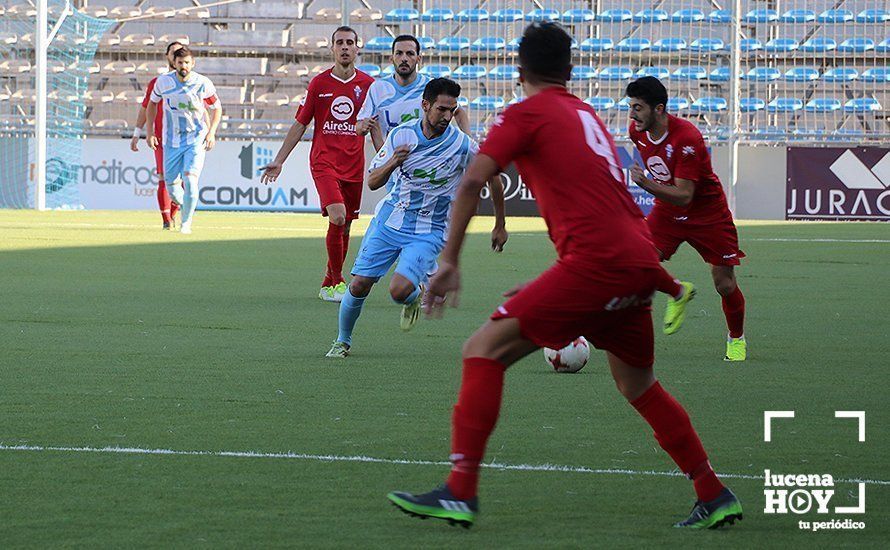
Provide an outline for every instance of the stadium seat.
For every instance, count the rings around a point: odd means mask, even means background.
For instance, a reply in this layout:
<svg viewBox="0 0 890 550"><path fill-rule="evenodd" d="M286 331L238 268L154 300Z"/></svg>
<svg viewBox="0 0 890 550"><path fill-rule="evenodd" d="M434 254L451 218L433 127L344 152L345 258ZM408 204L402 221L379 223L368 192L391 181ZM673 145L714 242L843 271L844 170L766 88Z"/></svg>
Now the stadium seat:
<svg viewBox="0 0 890 550"><path fill-rule="evenodd" d="M486 96L480 96L474 99L470 103L470 108L482 111L494 111L502 109L506 106L506 102L502 97L498 96L484 95Z"/></svg>
<svg viewBox="0 0 890 550"><path fill-rule="evenodd" d="M618 22L631 21L633 17L633 13L628 9L609 9L604 11L597 16L598 20L606 22Z"/></svg>
<svg viewBox="0 0 890 550"><path fill-rule="evenodd" d="M643 9L633 15L633 22L651 23L667 21L669 17L667 11L660 9Z"/></svg>
<svg viewBox="0 0 890 550"><path fill-rule="evenodd" d="M425 51L436 48L436 43L434 39L430 37L426 36L422 36L417 38L420 45L421 51Z"/></svg>
<svg viewBox="0 0 890 550"><path fill-rule="evenodd" d="M641 52L650 49L651 43L649 39L643 38L625 38L618 42L614 49L620 52Z"/></svg>
<svg viewBox="0 0 890 550"><path fill-rule="evenodd" d="M583 101L596 111L605 111L614 108L616 104L615 100L611 98L605 97L588 97Z"/></svg>
<svg viewBox="0 0 890 550"><path fill-rule="evenodd" d="M166 45L172 42L178 42L184 45L190 45L190 39L188 35L180 33L171 33L169 34L165 34L159 37L156 41L160 44Z"/></svg>
<svg viewBox="0 0 890 550"><path fill-rule="evenodd" d="M103 119L94 124L98 128L102 128L118 130L126 130L129 126L127 120L123 119Z"/></svg>
<svg viewBox="0 0 890 550"><path fill-rule="evenodd" d="M456 14L454 18L456 21L467 22L479 22L489 20L489 12L485 9L464 9Z"/></svg>
<svg viewBox="0 0 890 550"><path fill-rule="evenodd" d="M877 99L870 97L863 97L849 100L844 105L844 111L852 113L871 113L881 111L882 107Z"/></svg>
<svg viewBox="0 0 890 550"><path fill-rule="evenodd" d="M30 72L32 67L30 61L22 59L13 59L6 61L0 62L0 73L7 74L18 74Z"/></svg>
<svg viewBox="0 0 890 550"><path fill-rule="evenodd" d="M740 50L743 52L749 52L761 50L764 47L761 41L755 38L748 38L740 40Z"/></svg>
<svg viewBox="0 0 890 550"><path fill-rule="evenodd" d="M608 38L586 38L581 44L580 51L589 52L601 52L611 50L614 48L614 44L612 40Z"/></svg>
<svg viewBox="0 0 890 550"><path fill-rule="evenodd" d="M837 42L833 39L829 38L820 37L816 38L811 38L806 41L800 46L800 50L806 52L824 53L835 50L837 47Z"/></svg>
<svg viewBox="0 0 890 550"><path fill-rule="evenodd" d="M663 38L656 41L652 46L652 51L661 52L676 52L684 50L688 47L686 40L679 38Z"/></svg>
<svg viewBox="0 0 890 550"><path fill-rule="evenodd" d="M709 80L715 82L728 82L730 78L730 71L729 67L724 66L713 69L709 75Z"/></svg>
<svg viewBox="0 0 890 550"><path fill-rule="evenodd" d="M694 112L705 113L713 113L725 111L728 107L728 103L726 99L721 97L702 97L695 100L690 107L690 110Z"/></svg>
<svg viewBox="0 0 890 550"><path fill-rule="evenodd" d="M724 49L725 45L724 41L718 38L698 38L692 42L689 48L691 51L698 52L702 52L719 51Z"/></svg>
<svg viewBox="0 0 890 550"><path fill-rule="evenodd" d="M777 21L779 17L775 9L751 9L744 17L744 22L749 23L765 23Z"/></svg>
<svg viewBox="0 0 890 550"><path fill-rule="evenodd" d="M107 64L103 67L102 72L109 76L122 76L135 73L136 71L136 66L134 63L126 61L115 61Z"/></svg>
<svg viewBox="0 0 890 550"><path fill-rule="evenodd" d="M854 81L858 79L859 75L857 70L853 68L843 67L828 69L822 76L823 81L833 83L842 83Z"/></svg>
<svg viewBox="0 0 890 550"><path fill-rule="evenodd" d="M329 7L320 9L316 12L313 18L314 21L335 23L340 22L342 18L342 14L340 10L336 8Z"/></svg>
<svg viewBox="0 0 890 550"><path fill-rule="evenodd" d="M506 48L507 52L518 52L519 44L521 40L520 36L512 39L507 43Z"/></svg>
<svg viewBox="0 0 890 550"><path fill-rule="evenodd" d="M79 11L85 15L95 18L104 18L109 15L109 11L107 7L103 6L89 6L79 8Z"/></svg>
<svg viewBox="0 0 890 550"><path fill-rule="evenodd" d="M115 19L124 19L142 16L142 10L139 8L131 5L129 6L118 6L111 9L109 13L110 18Z"/></svg>
<svg viewBox="0 0 890 550"><path fill-rule="evenodd" d="M890 38L888 38L883 40L875 47L875 51L879 53L886 53L890 52Z"/></svg>
<svg viewBox="0 0 890 550"><path fill-rule="evenodd" d="M381 71L380 67L375 64L359 64L356 68L361 71L375 78L379 76ZM421 73L423 70L421 68Z"/></svg>
<svg viewBox="0 0 890 550"><path fill-rule="evenodd" d="M793 82L806 82L818 80L821 75L817 69L810 67L795 67L786 71L784 78L786 81Z"/></svg>
<svg viewBox="0 0 890 550"><path fill-rule="evenodd" d="M154 35L146 33L134 33L123 38L122 45L143 47L144 46L153 46L155 43L155 39Z"/></svg>
<svg viewBox="0 0 890 550"><path fill-rule="evenodd" d="M766 82L778 80L782 75L781 71L774 67L754 67L747 72L742 74L743 79L759 82Z"/></svg>
<svg viewBox="0 0 890 550"><path fill-rule="evenodd" d="M670 20L673 22L697 22L704 21L705 15L703 11L699 9L679 9L672 13Z"/></svg>
<svg viewBox="0 0 890 550"><path fill-rule="evenodd" d="M721 24L726 24L731 23L732 19L731 10L721 9L712 11L708 16L708 22L712 23Z"/></svg>
<svg viewBox="0 0 890 550"><path fill-rule="evenodd" d="M457 102L459 107L464 109L469 108L470 104L469 100L465 97L461 96L457 98Z"/></svg>
<svg viewBox="0 0 890 550"><path fill-rule="evenodd" d="M814 21L816 16L814 10L804 9L790 9L781 16L781 21L785 23L805 23Z"/></svg>
<svg viewBox="0 0 890 550"><path fill-rule="evenodd" d="M156 62L144 62L137 66L136 71L137 75L144 75L150 78L169 71L169 69L165 64L161 65ZM97 62L93 62L86 70L91 74L96 74L100 72L100 67ZM205 72L203 66L203 61L201 72Z"/></svg>
<svg viewBox="0 0 890 550"><path fill-rule="evenodd" d="M14 44L18 41L18 37L16 33L12 32L2 31L4 32L0 32L0 45L10 45Z"/></svg>
<svg viewBox="0 0 890 550"><path fill-rule="evenodd" d="M832 132L833 140L842 141L855 141L857 142L863 137L864 133L861 129L840 128Z"/></svg>
<svg viewBox="0 0 890 550"><path fill-rule="evenodd" d="M470 49L476 52L493 52L503 50L506 46L505 38L492 36L487 37L482 37L473 42Z"/></svg>
<svg viewBox="0 0 890 550"><path fill-rule="evenodd" d="M409 22L419 19L419 14L417 10L412 8L396 8L386 13L383 20L390 22Z"/></svg>
<svg viewBox="0 0 890 550"><path fill-rule="evenodd" d="M564 12L560 18L563 23L583 23L595 20L596 16L594 11L589 9L569 9Z"/></svg>
<svg viewBox="0 0 890 550"><path fill-rule="evenodd" d="M485 67L478 65L463 65L454 70L452 77L457 80L477 80L486 76L488 72Z"/></svg>
<svg viewBox="0 0 890 550"><path fill-rule="evenodd" d="M597 69L593 67L587 66L573 66L571 74L571 80L575 82L579 82L588 81L597 77Z"/></svg>
<svg viewBox="0 0 890 550"><path fill-rule="evenodd" d="M491 15L490 20L505 23L510 23L523 20L524 13L521 9L511 8L506 8L504 9L500 9L496 11Z"/></svg>
<svg viewBox="0 0 890 550"><path fill-rule="evenodd" d="M86 90L83 95L84 101L91 104L111 103L115 97L114 93L109 91L95 90Z"/></svg>
<svg viewBox="0 0 890 550"><path fill-rule="evenodd" d="M117 34L113 33L107 33L102 36L99 43L100 48L108 48L120 45L121 41L121 37Z"/></svg>
<svg viewBox="0 0 890 550"><path fill-rule="evenodd" d="M266 76L268 69L268 58L245 57L239 58L213 57L207 57L199 60L199 70L202 74L211 75L217 75L251 77Z"/></svg>
<svg viewBox="0 0 890 550"><path fill-rule="evenodd" d="M764 99L753 97L740 98L739 107L740 111L747 113L760 111L766 108L766 103Z"/></svg>
<svg viewBox="0 0 890 550"><path fill-rule="evenodd" d="M622 112L626 112L630 111L629 98L624 97L618 101L614 108ZM619 130L612 135L620 135L623 130L621 129L617 129Z"/></svg>
<svg viewBox="0 0 890 550"><path fill-rule="evenodd" d="M890 11L882 9L867 9L860 12L856 17L856 21L859 23L884 23L890 21Z"/></svg>
<svg viewBox="0 0 890 550"><path fill-rule="evenodd" d="M868 69L861 74L861 79L866 82L871 82L886 83L890 82L890 68L886 67L877 67Z"/></svg>
<svg viewBox="0 0 890 550"><path fill-rule="evenodd" d="M470 48L471 44L470 39L466 37L454 36L450 36L442 39L437 43L437 48L442 51L457 51Z"/></svg>
<svg viewBox="0 0 890 550"><path fill-rule="evenodd" d="M298 63L287 63L278 67L275 72L279 75L292 78L306 77L309 73L309 68L307 65ZM375 65L361 65L356 68L367 73L363 67L372 67L379 72L379 68Z"/></svg>
<svg viewBox="0 0 890 550"><path fill-rule="evenodd" d="M841 109L842 105L840 100L835 98L822 97L811 99L805 106L805 111L810 112L823 113L836 111Z"/></svg>
<svg viewBox="0 0 890 550"><path fill-rule="evenodd" d="M845 39L837 48L837 51L848 53L862 53L876 49L875 48L875 42L871 38L859 37Z"/></svg>
<svg viewBox="0 0 890 550"><path fill-rule="evenodd" d="M604 68L599 72L598 77L600 80L607 81L616 81L627 80L633 78L634 72L630 67L622 67L608 67Z"/></svg>
<svg viewBox="0 0 890 550"><path fill-rule="evenodd" d="M451 77L452 73L451 68L446 65L437 64L433 65L425 65L418 71L422 74L435 78L445 77L446 78Z"/></svg>
<svg viewBox="0 0 890 550"><path fill-rule="evenodd" d="M775 113L783 113L794 112L803 109L803 102L801 99L794 97L778 97L767 104L767 111Z"/></svg>
<svg viewBox="0 0 890 550"><path fill-rule="evenodd" d="M169 6L150 6L145 9L143 13L144 16L148 16L150 18L171 18L177 16L177 8Z"/></svg>
<svg viewBox="0 0 890 550"><path fill-rule="evenodd" d="M501 81L511 81L519 78L519 73L516 67L511 65L499 65L492 68L488 73L488 78L492 80Z"/></svg>
<svg viewBox="0 0 890 550"><path fill-rule="evenodd" d="M788 53L798 49L799 45L797 40L789 38L775 38L769 41L768 41L764 48L765 52L776 53Z"/></svg>
<svg viewBox="0 0 890 550"><path fill-rule="evenodd" d="M818 23L840 23L849 22L854 20L854 15L852 11L845 9L830 9L823 11L817 18Z"/></svg>
<svg viewBox="0 0 890 550"><path fill-rule="evenodd" d="M670 69L663 67L642 67L636 72L635 76L638 78L647 76L656 78L660 80L666 79L670 77Z"/></svg>
<svg viewBox="0 0 890 550"><path fill-rule="evenodd" d="M298 52L313 53L322 50L328 49L330 45L328 37L324 36L301 36L294 41L294 47Z"/></svg>
<svg viewBox="0 0 890 550"><path fill-rule="evenodd" d="M685 66L677 69L672 73L671 78L675 80L687 81L692 80L699 80L707 78L708 74L706 69L701 66Z"/></svg>
<svg viewBox="0 0 890 550"><path fill-rule="evenodd" d="M383 78L388 77L394 74L395 73L395 69L393 65L389 64L384 67L382 67L380 77ZM319 66L323 68L325 66Z"/></svg>
<svg viewBox="0 0 890 550"><path fill-rule="evenodd" d="M370 39L363 44L363 50L370 52L391 52L394 41L394 37L384 36L378 36Z"/></svg>
<svg viewBox="0 0 890 550"><path fill-rule="evenodd" d="M539 8L529 11L524 17L525 20L531 22L553 22L558 21L560 17L560 13L558 10L550 8L544 9Z"/></svg>
<svg viewBox="0 0 890 550"><path fill-rule="evenodd" d="M350 21L358 23L369 23L382 20L384 16L380 10L361 7L363 8L358 8L350 12Z"/></svg>
<svg viewBox="0 0 890 550"><path fill-rule="evenodd" d="M446 22L452 20L454 17L454 12L450 9L438 8L434 8L425 11L421 16L421 20L425 22Z"/></svg>
<svg viewBox="0 0 890 550"><path fill-rule="evenodd" d="M211 44L233 48L254 48L261 47L276 48L287 47L289 32L285 30L269 30L262 32L243 30L219 30L211 29L209 38Z"/></svg>
<svg viewBox="0 0 890 550"><path fill-rule="evenodd" d="M674 113L688 109L690 106L688 99L681 97L670 97L666 106L668 112L674 112Z"/></svg>
<svg viewBox="0 0 890 550"><path fill-rule="evenodd" d="M258 107L268 108L269 107L281 107L289 105L291 101L289 94L277 93L264 93L257 97L255 101Z"/></svg>

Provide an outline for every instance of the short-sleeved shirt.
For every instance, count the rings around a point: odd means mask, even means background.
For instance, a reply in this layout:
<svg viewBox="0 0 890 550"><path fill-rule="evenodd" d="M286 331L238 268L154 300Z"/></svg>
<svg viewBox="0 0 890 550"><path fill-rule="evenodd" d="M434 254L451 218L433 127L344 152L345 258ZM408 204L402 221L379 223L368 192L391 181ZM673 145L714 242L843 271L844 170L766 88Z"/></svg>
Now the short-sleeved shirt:
<svg viewBox="0 0 890 550"><path fill-rule="evenodd" d="M191 146L202 143L209 128L208 109L217 109L219 105L215 87L207 77L195 72L190 73L186 81L181 81L175 71L157 77L151 96L151 101L155 103L163 102L164 124L163 143L165 147L174 147Z"/></svg>
<svg viewBox="0 0 890 550"><path fill-rule="evenodd" d="M162 104L161 106L160 104L155 117L154 126L154 136L162 140L163 136L163 123L164 117ZM151 95L158 77L155 77L150 80L147 86L145 95L142 101L142 107L147 109L150 102Z"/></svg>
<svg viewBox="0 0 890 550"><path fill-rule="evenodd" d="M524 183L533 193L561 262L581 270L658 266L658 258L643 216L627 189L612 138L592 108L560 86L552 86L508 108L496 120L479 152L490 157L503 169L514 161Z"/></svg>
<svg viewBox="0 0 890 550"><path fill-rule="evenodd" d="M387 184L388 193L378 205L376 219L394 230L412 234L439 234L444 238L450 216L451 205L458 185L465 170L478 151L476 142L458 129L449 125L442 135L429 139L424 136L422 129L422 118L399 126L389 133L383 146L371 162L369 171L376 169L388 162L396 148L406 145L410 148L410 152L401 166L393 171Z"/></svg>
<svg viewBox="0 0 890 550"><path fill-rule="evenodd" d="M362 104L374 78L357 69L349 79L343 80L333 75L332 70L328 69L314 77L309 84L305 99L296 113L296 120L305 126L314 120L315 128L310 155L310 170L313 175L322 175L333 176L340 180L358 182L363 180L364 156L364 137L357 134L355 128L359 108Z"/></svg>
<svg viewBox="0 0 890 550"><path fill-rule="evenodd" d="M427 75L417 74L415 80L406 86L400 86L394 75L375 80L369 90L358 116L359 120L367 119L377 115L383 135L386 135L399 125L421 118L422 112L421 102L424 90L430 79Z"/></svg>
<svg viewBox="0 0 890 550"><path fill-rule="evenodd" d="M676 219L691 223L705 223L730 216L722 186L712 167L710 153L698 128L690 122L669 114L667 132L658 141L652 140L648 132L638 132L632 122L629 129L629 136L637 148L653 181L662 185L675 186L675 177L695 182L695 189L692 201L686 208L656 198L654 207Z"/></svg>

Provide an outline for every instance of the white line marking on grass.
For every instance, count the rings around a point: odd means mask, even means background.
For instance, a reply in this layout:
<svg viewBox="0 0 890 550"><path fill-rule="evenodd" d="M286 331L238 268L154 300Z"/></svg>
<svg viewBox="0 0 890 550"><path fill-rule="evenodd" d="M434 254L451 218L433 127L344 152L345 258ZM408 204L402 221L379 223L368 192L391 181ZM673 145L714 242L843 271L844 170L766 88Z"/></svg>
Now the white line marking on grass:
<svg viewBox="0 0 890 550"><path fill-rule="evenodd" d="M890 240L884 239L844 239L822 238L748 238L741 241L778 242L797 242L820 243L855 243L878 244L890 244Z"/></svg>
<svg viewBox="0 0 890 550"><path fill-rule="evenodd" d="M0 451L46 452L151 455L178 456L197 456L247 458L285 459L324 462L346 462L403 465L436 466L450 466L451 462L441 461L378 458L361 455L346 456L342 455L324 455L288 452L224 451L194 451L129 447L80 447L17 445L7 445L0 443ZM666 477L686 477L678 471L637 470L612 468L594 468L548 464L511 464L491 462L482 465L486 468L498 470L540 472L554 472L611 475L636 475ZM854 478L834 480L838 483L863 483L873 485L890 485L890 481ZM719 473L720 477L732 479L763 480L763 475Z"/></svg>

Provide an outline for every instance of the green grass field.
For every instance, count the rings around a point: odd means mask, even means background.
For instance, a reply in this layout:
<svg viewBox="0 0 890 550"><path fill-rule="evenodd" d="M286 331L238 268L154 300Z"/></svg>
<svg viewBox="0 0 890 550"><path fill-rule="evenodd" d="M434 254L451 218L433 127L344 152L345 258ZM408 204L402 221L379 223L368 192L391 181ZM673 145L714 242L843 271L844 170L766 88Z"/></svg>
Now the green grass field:
<svg viewBox="0 0 890 550"><path fill-rule="evenodd" d="M745 505L745 521L718 532L677 532L669 526L686 515L695 497L688 480L665 474L674 468L643 421L615 390L599 351L577 376L551 373L537 353L510 369L501 422L490 443L488 459L502 465L555 465L622 472L489 468L482 475L480 521L469 531L401 515L384 499L390 489L425 491L444 479L449 448L450 408L458 390L460 344L500 302L500 292L541 272L555 257L539 220L511 219L508 248L501 256L489 252L485 232L489 222L481 219L465 253L462 305L440 321L423 320L410 335L399 332L398 315L383 286L374 290L358 323L352 358L338 363L323 357L336 333L336 306L316 299L323 268L323 223L317 216L198 213L192 236L162 232L156 213L0 211L0 546L457 547L636 547L656 545L694 547L885 547L890 534L890 409L887 396L890 224L742 224L739 231L748 257L739 272L748 307L749 361L743 364L723 363L725 322L705 264L686 246L667 267L702 289L680 334L657 338L657 373L689 411L718 472L740 476L726 479ZM865 516L865 531L803 532L798 520L823 521L840 515L764 515L763 470L781 473L830 473L837 479L867 479ZM763 441L763 410L796 410L796 419L776 421L771 444ZM834 410L866 410L866 442L857 442L856 421L835 419ZM856 505L856 484L838 482L832 506ZM132 453L81 451L77 449L132 448ZM207 454L155 454L148 451L203 451ZM658 323L665 301L659 296L654 309ZM226 456L228 451L253 452L260 456ZM355 230L349 264L361 238Z"/></svg>

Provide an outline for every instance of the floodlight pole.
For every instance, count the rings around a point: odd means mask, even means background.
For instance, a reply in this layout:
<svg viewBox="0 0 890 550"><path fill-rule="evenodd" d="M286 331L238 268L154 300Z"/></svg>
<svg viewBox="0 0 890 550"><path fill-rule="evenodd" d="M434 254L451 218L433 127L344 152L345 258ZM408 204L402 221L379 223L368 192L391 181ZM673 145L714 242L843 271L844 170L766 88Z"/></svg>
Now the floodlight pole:
<svg viewBox="0 0 890 550"><path fill-rule="evenodd" d="M728 197L729 207L733 214L736 215L736 205L739 164L738 160L741 125L740 99L741 93L740 87L741 57L740 41L741 37L741 0L733 0L731 23L730 46L731 50L730 65L729 131L728 140L729 166Z"/></svg>
<svg viewBox="0 0 890 550"><path fill-rule="evenodd" d="M46 130L47 122L47 89L48 13L47 0L38 0L37 5L35 40L36 74L35 137L35 155L34 153L36 190L35 197L35 209L40 210L46 210L46 180L47 134Z"/></svg>

